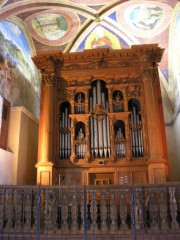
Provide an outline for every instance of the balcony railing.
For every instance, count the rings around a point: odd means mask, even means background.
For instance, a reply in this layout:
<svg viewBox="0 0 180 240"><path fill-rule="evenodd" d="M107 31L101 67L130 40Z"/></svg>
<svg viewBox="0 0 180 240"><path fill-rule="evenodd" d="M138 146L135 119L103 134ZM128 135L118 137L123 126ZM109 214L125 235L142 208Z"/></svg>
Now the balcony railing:
<svg viewBox="0 0 180 240"><path fill-rule="evenodd" d="M166 184L162 185L148 185L116 186L71 186L67 187L63 186L52 186L48 187L42 186L0 186L0 239L86 239L107 239L111 240L118 239L165 239L180 239L180 184Z"/></svg>

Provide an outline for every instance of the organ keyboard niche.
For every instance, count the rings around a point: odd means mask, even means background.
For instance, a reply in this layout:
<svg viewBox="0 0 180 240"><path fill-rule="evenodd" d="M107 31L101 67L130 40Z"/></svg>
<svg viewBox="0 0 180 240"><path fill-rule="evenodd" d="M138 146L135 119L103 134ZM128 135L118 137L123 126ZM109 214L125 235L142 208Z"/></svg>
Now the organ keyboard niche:
<svg viewBox="0 0 180 240"><path fill-rule="evenodd" d="M59 153L60 159L71 159L71 161L76 162L80 159L83 159L87 161L91 161L94 159L104 158L113 160L126 158L130 156L130 158L143 157L144 155L144 151L141 110L140 103L140 99L134 98L130 98L128 88L126 92L124 87L117 89L113 86L109 86L105 81L98 79L91 83L88 89L83 91L82 87L68 90L73 98L69 98L69 102L63 102L60 106L60 118L59 127L60 131L59 138ZM87 102L87 107L85 106L85 102Z"/></svg>

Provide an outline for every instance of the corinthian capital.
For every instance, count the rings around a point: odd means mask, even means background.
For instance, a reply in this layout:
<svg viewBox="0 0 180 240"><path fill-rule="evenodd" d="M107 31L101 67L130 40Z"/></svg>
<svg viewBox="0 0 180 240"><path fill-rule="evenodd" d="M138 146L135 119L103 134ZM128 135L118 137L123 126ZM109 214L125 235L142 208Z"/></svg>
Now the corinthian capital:
<svg viewBox="0 0 180 240"><path fill-rule="evenodd" d="M43 86L52 85L53 85L55 77L55 73L49 73L47 74L43 73L42 76L42 82Z"/></svg>

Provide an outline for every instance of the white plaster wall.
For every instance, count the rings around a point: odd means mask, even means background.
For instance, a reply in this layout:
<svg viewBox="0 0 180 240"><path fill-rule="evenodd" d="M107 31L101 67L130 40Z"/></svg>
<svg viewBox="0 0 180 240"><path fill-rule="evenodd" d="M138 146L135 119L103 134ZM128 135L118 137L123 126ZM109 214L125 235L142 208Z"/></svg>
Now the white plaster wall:
<svg viewBox="0 0 180 240"><path fill-rule="evenodd" d="M176 172L176 179L174 180L179 181L180 181L180 112L179 114L175 120L174 124L173 125L173 129L172 133L174 137L174 141L175 153L175 163L173 167L173 172Z"/></svg>
<svg viewBox="0 0 180 240"><path fill-rule="evenodd" d="M15 175L13 184L24 185L29 185L36 184L36 170L35 165L37 161L38 134L38 121L28 110L23 107L12 107L10 113L9 129L8 138L8 149L14 153L14 160L12 164L13 171L14 177Z"/></svg>
<svg viewBox="0 0 180 240"><path fill-rule="evenodd" d="M172 125L168 125L170 126L166 126L166 136L167 140L168 156L169 172L170 179L168 179L172 182L177 181L177 176L178 172L177 167L177 163L176 152L175 141L173 127Z"/></svg>
<svg viewBox="0 0 180 240"><path fill-rule="evenodd" d="M3 185L3 184L10 185L14 183L15 181L14 171L13 167L14 155L13 153L7 151L0 148L0 184Z"/></svg>

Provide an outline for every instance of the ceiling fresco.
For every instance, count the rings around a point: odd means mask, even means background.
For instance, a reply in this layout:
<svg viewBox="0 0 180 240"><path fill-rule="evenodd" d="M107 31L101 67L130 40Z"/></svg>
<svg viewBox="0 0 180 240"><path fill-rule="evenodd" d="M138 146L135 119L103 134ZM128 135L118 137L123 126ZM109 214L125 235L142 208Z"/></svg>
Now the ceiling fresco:
<svg viewBox="0 0 180 240"><path fill-rule="evenodd" d="M176 89L176 94L178 97L180 86L178 81L180 73L179 71L180 53L179 43L180 21L180 4L178 0L160 0L158 1L136 0L52 0L0 0L0 22L10 18L12 22L14 18L20 27L21 26L27 38L32 56L42 51L50 51L55 50L65 52L83 51L85 49L91 49L105 47L112 49L128 48L135 44L158 43L160 47L165 49L163 57L159 67L161 73L162 83L167 91L167 95L172 102L173 89Z"/></svg>
<svg viewBox="0 0 180 240"><path fill-rule="evenodd" d="M38 41L46 45L53 45L53 46L65 44L66 43L72 39L76 33L79 27L80 23L80 21L77 15L72 12L69 12L65 10L49 10L47 11L37 12L26 19L25 22L28 27L29 30L34 38Z"/></svg>
<svg viewBox="0 0 180 240"><path fill-rule="evenodd" d="M137 1L132 2L128 2L122 5L117 11L117 19L119 23L120 24L135 35L135 36L143 38L152 37L159 34L167 28L172 14L172 8L165 4L159 3L161 2L149 1L145 1L143 2Z"/></svg>

